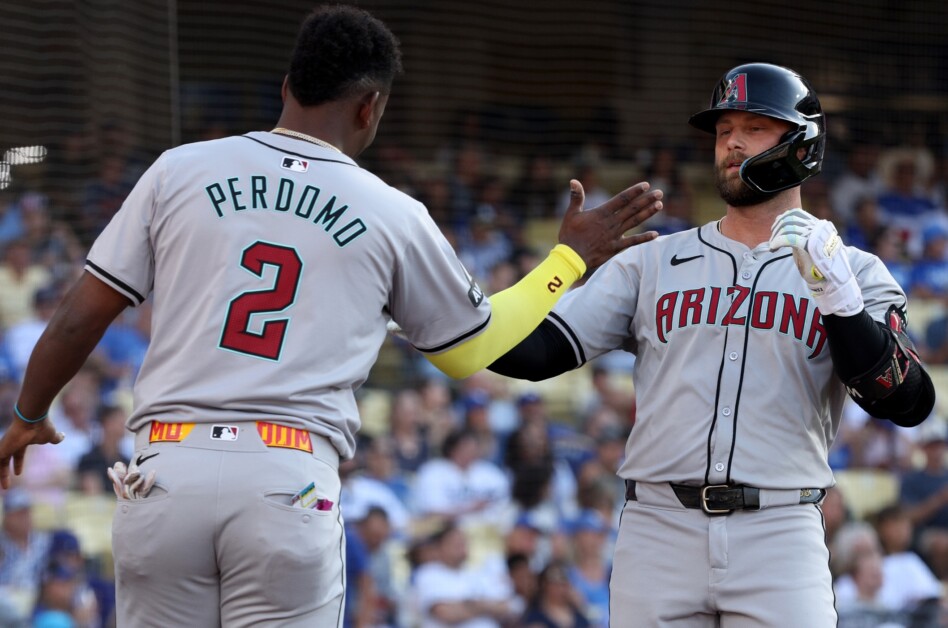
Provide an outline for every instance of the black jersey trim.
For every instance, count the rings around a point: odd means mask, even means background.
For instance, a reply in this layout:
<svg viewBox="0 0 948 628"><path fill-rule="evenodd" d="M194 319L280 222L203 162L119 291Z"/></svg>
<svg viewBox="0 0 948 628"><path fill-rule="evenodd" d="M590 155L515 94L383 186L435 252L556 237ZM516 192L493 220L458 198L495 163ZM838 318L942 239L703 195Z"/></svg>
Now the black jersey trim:
<svg viewBox="0 0 948 628"><path fill-rule="evenodd" d="M316 157L296 152L283 149L277 146L272 145L247 135L242 135L241 137L255 142L284 154L292 155L304 158L309 160L343 164L348 166L357 167L357 165L348 161Z"/></svg>
<svg viewBox="0 0 948 628"><path fill-rule="evenodd" d="M582 346L577 335L561 317L554 312L551 311L548 316L560 325L562 328L569 336L576 348L580 362L579 366L585 364L587 360Z"/></svg>
<svg viewBox="0 0 948 628"><path fill-rule="evenodd" d="M702 237L701 229L697 229L697 236L700 242L712 249L722 253L730 258L732 265L732 285L736 284L737 280L737 264L733 255L727 250L714 245Z"/></svg>
<svg viewBox="0 0 948 628"><path fill-rule="evenodd" d="M438 346L430 348L422 348L416 347L421 353L435 353L446 350L478 333L488 325L491 319L490 314L485 321L471 330L459 336L448 342Z"/></svg>
<svg viewBox="0 0 948 628"><path fill-rule="evenodd" d="M745 373L747 366L747 358L752 319L751 313L758 284L766 268L779 261L791 257L790 253L767 261L762 264L751 286L748 298L748 312L744 326L745 331L742 354L741 369L733 411L732 422L732 437L728 459L726 482L730 483L734 455L736 447L738 423Z"/></svg>
<svg viewBox="0 0 948 628"><path fill-rule="evenodd" d="M123 290L133 297L138 300L137 306L145 301L145 297L140 294L130 286L94 263L87 259L86 264L98 273Z"/></svg>

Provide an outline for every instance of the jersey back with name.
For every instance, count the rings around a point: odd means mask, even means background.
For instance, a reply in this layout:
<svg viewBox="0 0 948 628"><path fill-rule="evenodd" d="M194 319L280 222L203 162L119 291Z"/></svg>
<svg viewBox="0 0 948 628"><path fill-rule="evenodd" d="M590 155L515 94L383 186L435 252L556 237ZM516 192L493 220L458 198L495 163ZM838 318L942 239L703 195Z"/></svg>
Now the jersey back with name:
<svg viewBox="0 0 948 628"><path fill-rule="evenodd" d="M135 388L135 408L129 427L135 430L147 421L212 421L265 418L327 434L343 455L351 454L358 417L353 391L364 382L386 336L386 323L391 317L418 348L447 348L482 329L489 321L489 306L422 205L360 168L346 155L302 141L262 132L178 147L163 154L142 178L90 251L86 269L137 304L154 294L152 340Z"/></svg>

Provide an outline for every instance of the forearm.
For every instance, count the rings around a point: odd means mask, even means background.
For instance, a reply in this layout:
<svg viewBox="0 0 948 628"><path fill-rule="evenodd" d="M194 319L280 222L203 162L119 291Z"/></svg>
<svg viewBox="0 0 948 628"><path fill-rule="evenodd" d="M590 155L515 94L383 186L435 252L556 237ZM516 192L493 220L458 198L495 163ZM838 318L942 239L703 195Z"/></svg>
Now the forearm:
<svg viewBox="0 0 948 628"><path fill-rule="evenodd" d="M459 379L467 377L485 368L511 349L531 333L544 319L558 300L585 271L585 265L576 253L564 245L558 245L544 261L515 285L490 297L492 309L490 324L481 334L443 353L437 354L426 354L426 358L446 374Z"/></svg>
<svg viewBox="0 0 948 628"><path fill-rule="evenodd" d="M892 307L887 314L888 326L878 323L864 310L853 316L823 316L834 367L855 401L872 416L887 419L899 425L910 427L921 423L930 413L934 405L934 387L928 374L918 360L910 340L903 330L904 321L900 309Z"/></svg>

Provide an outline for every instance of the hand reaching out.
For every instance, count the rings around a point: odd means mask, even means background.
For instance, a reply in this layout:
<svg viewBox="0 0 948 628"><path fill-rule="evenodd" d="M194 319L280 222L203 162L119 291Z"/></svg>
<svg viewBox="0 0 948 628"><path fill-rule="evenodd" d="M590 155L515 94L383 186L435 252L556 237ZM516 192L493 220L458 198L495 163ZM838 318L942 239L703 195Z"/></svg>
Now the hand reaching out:
<svg viewBox="0 0 948 628"><path fill-rule="evenodd" d="M650 191L648 182L641 182L621 192L598 207L583 210L585 196L583 188L578 180L570 180L571 198L559 231L559 242L572 248L585 262L589 269L596 268L621 251L631 246L650 241L659 236L654 230L626 236L628 231L638 226L661 209L663 192L658 189Z"/></svg>

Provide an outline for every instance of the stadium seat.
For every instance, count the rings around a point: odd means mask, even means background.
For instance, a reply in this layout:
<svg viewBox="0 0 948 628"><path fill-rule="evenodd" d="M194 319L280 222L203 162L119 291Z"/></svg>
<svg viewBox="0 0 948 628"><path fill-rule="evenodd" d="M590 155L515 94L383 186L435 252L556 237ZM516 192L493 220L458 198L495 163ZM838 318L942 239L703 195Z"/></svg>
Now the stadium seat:
<svg viewBox="0 0 948 628"><path fill-rule="evenodd" d="M897 502L900 488L897 475L889 471L877 469L846 469L835 472L837 486L841 491L846 505L854 517L861 520L883 508Z"/></svg>

